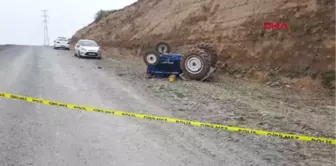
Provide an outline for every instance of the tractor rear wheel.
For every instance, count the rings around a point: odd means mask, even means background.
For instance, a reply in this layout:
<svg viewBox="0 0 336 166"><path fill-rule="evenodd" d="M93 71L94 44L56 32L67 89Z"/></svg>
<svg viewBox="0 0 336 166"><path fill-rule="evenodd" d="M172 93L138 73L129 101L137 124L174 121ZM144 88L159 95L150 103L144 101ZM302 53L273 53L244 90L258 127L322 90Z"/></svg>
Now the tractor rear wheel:
<svg viewBox="0 0 336 166"><path fill-rule="evenodd" d="M149 66L154 66L158 64L160 59L160 53L156 52L158 51L152 50L150 50L146 52L143 57L144 62Z"/></svg>
<svg viewBox="0 0 336 166"><path fill-rule="evenodd" d="M211 64L210 60L209 55L208 53L201 49L193 49L186 55L182 57L180 67L181 65L181 70L183 71L183 75L184 75L188 78L194 80L202 80L206 77L210 70Z"/></svg>
<svg viewBox="0 0 336 166"><path fill-rule="evenodd" d="M210 56L211 58L211 66L214 67L216 66L218 59L218 57L216 49L208 44L199 44L201 45L197 45L197 48L205 50Z"/></svg>
<svg viewBox="0 0 336 166"><path fill-rule="evenodd" d="M169 44L164 42L161 42L157 44L156 47L156 51L162 54L169 53L170 53L171 49L170 45Z"/></svg>

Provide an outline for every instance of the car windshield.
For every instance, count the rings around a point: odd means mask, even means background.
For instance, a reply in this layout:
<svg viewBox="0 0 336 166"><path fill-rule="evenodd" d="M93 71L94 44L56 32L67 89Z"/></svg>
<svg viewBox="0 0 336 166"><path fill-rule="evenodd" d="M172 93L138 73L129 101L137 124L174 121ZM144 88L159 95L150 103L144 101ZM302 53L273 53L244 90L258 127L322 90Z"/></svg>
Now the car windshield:
<svg viewBox="0 0 336 166"><path fill-rule="evenodd" d="M94 41L81 41L81 45L86 46L98 46L98 44Z"/></svg>

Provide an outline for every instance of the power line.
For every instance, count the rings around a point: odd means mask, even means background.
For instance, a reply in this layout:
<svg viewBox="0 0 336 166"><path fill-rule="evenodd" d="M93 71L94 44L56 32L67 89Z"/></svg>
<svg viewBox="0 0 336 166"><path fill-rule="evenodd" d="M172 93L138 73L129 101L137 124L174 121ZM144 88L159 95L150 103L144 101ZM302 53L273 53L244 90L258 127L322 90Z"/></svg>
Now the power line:
<svg viewBox="0 0 336 166"><path fill-rule="evenodd" d="M42 16L43 18L43 22L41 23L44 23L44 45L47 46L45 45L49 46L49 42L48 29L48 20L46 20L50 17L47 15L47 10L42 10L43 14Z"/></svg>

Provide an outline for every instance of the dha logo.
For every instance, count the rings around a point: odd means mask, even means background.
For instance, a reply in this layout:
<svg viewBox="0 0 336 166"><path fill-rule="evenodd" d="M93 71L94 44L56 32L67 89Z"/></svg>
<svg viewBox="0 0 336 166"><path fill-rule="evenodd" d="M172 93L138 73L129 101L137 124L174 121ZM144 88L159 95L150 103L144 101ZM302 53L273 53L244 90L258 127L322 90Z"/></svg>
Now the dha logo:
<svg viewBox="0 0 336 166"><path fill-rule="evenodd" d="M273 30L275 28L280 30L284 28L287 29L288 29L288 25L286 23L282 23L278 24L280 23L275 23L275 24L271 22L265 22L264 25L264 30Z"/></svg>

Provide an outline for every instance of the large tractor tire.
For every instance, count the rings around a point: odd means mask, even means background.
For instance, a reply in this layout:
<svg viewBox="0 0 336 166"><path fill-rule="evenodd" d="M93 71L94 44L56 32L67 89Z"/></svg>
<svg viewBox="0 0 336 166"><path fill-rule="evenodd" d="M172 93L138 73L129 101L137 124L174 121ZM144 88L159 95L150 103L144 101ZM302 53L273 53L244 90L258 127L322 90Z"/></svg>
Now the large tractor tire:
<svg viewBox="0 0 336 166"><path fill-rule="evenodd" d="M170 45L169 44L164 42L161 42L157 44L156 47L156 51L162 54L169 53L170 53L171 49Z"/></svg>
<svg viewBox="0 0 336 166"><path fill-rule="evenodd" d="M207 76L210 70L211 64L209 54L202 49L194 49L189 52L189 53L182 57L180 66L184 76L185 76L190 79L195 80L201 81L202 80Z"/></svg>
<svg viewBox="0 0 336 166"><path fill-rule="evenodd" d="M158 64L160 59L160 53L156 52L158 51L152 50L150 50L146 52L143 57L144 62L149 66L154 66Z"/></svg>
<svg viewBox="0 0 336 166"><path fill-rule="evenodd" d="M218 59L218 57L216 49L208 44L201 44L197 46L197 48L205 50L210 56L211 58L211 66L214 67L216 66Z"/></svg>

